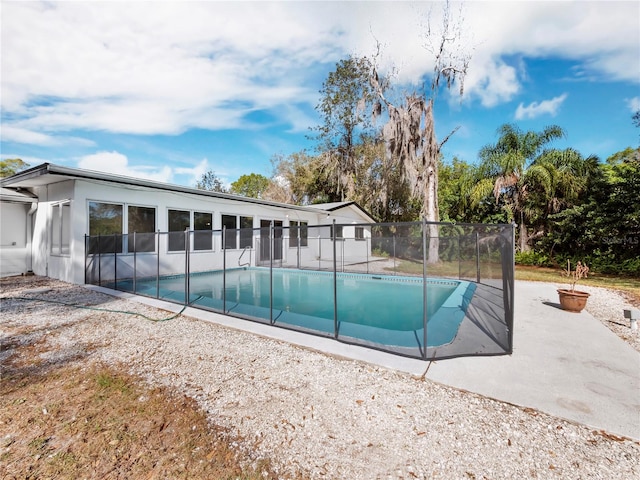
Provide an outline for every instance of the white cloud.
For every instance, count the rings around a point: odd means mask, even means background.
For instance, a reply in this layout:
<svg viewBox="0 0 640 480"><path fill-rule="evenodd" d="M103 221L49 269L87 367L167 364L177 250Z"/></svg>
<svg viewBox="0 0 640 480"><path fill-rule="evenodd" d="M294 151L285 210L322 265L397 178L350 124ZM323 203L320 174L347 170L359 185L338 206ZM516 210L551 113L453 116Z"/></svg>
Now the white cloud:
<svg viewBox="0 0 640 480"><path fill-rule="evenodd" d="M636 2L537 2L529 1L506 4L502 2L472 2L468 4L467 18L478 42L478 51L494 55L522 55L532 57L551 57L571 59L583 64L586 68L608 79L639 82L640 60L638 44L638 19L640 15L640 4Z"/></svg>
<svg viewBox="0 0 640 480"><path fill-rule="evenodd" d="M556 116L558 110L567 97L566 93L548 100L546 100L539 102L533 102L526 106L522 103L518 105L515 115L515 120L532 119L544 115Z"/></svg>
<svg viewBox="0 0 640 480"><path fill-rule="evenodd" d="M4 124L1 131L2 141L26 144L31 144L49 146L56 144L55 138L49 135L33 131L26 129Z"/></svg>
<svg viewBox="0 0 640 480"><path fill-rule="evenodd" d="M208 160L205 158L193 167L176 167L175 172L176 176L186 176L187 180L181 183L193 186L201 179L203 175L211 169L208 164Z"/></svg>
<svg viewBox="0 0 640 480"><path fill-rule="evenodd" d="M34 145L48 146L71 145L93 146L95 142L85 139L76 137L61 135L53 135L18 126L13 126L10 124L3 124L0 131L2 141Z"/></svg>
<svg viewBox="0 0 640 480"><path fill-rule="evenodd" d="M498 104L510 101L521 89L516 68L508 65L501 61L492 59L488 59L484 61L474 61L470 68L470 73L465 84L467 90L471 96L479 98L483 106L488 107L492 107ZM477 69L474 65L478 65Z"/></svg>
<svg viewBox="0 0 640 480"><path fill-rule="evenodd" d="M383 47L381 67L397 67L399 81L420 83L433 69L433 59L423 45L425 3L416 2L77 2L3 2L1 23L3 139L47 145L60 141L58 135L77 130L141 134L176 134L192 129L256 128L247 121L247 114L263 110L294 131L301 131L310 120L304 110L314 106L322 78L335 62L350 53L371 54L378 39ZM587 72L611 79L639 82L640 63L637 26L640 5L636 2L516 2L471 2L466 5L465 25L473 34L464 45L475 45L466 86L467 95L488 108L511 100L521 91L526 72L517 59L549 57L572 59ZM440 7L434 7L432 25L439 25Z"/></svg>
<svg viewBox="0 0 640 480"><path fill-rule="evenodd" d="M638 111L640 111L640 97L634 97L632 98L627 100L627 105L631 112L634 113Z"/></svg>
<svg viewBox="0 0 640 480"><path fill-rule="evenodd" d="M78 162L78 167L84 169L109 173L131 177L144 179L168 183L172 183L174 171L167 166L162 167L140 166L129 165L128 157L115 151L108 152L104 151L82 157Z"/></svg>
<svg viewBox="0 0 640 480"><path fill-rule="evenodd" d="M190 186L195 186L196 182L200 180L203 174L212 169L206 157L192 167L181 167L138 165L132 165L127 156L116 151L103 151L81 157L77 162L77 166L84 169L161 182L166 183L173 183ZM229 183L226 174L216 171L216 175L225 183Z"/></svg>
<svg viewBox="0 0 640 480"><path fill-rule="evenodd" d="M87 129L140 134L177 134L189 128L221 129L239 127L246 112L263 109L275 109L295 98L307 99L315 96L316 85L290 82L290 73L323 59L333 42L331 32L311 27L312 20L301 7L278 4L259 4L248 13L245 5L226 3L132 3L100 3L61 3L48 5L33 3L3 5L3 73L2 96L3 108L20 119L26 128L45 130Z"/></svg>

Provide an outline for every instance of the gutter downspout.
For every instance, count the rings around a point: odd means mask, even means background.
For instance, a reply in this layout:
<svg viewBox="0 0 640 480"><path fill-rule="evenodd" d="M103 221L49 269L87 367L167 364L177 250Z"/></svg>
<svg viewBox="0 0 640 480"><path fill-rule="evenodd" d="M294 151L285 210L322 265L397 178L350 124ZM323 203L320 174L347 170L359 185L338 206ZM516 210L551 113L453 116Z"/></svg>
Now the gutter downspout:
<svg viewBox="0 0 640 480"><path fill-rule="evenodd" d="M32 202L30 210L27 213L27 246L26 261L27 273L32 274L33 272L33 219L34 221L33 215L37 210L38 206L38 202Z"/></svg>

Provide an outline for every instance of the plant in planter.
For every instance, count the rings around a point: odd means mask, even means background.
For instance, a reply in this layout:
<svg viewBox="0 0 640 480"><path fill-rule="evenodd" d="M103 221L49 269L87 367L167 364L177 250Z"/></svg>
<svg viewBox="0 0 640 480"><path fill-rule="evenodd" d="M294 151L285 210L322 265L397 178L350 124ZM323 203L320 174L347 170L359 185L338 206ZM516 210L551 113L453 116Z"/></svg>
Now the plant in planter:
<svg viewBox="0 0 640 480"><path fill-rule="evenodd" d="M579 280L588 276L589 268L588 266L579 261L578 261L574 270L572 270L570 261L567 261L567 269L563 271L563 275L569 277L571 280L571 289L557 289L562 309L572 312L578 313L582 311L586 305L589 293L580 291L575 289L576 284Z"/></svg>

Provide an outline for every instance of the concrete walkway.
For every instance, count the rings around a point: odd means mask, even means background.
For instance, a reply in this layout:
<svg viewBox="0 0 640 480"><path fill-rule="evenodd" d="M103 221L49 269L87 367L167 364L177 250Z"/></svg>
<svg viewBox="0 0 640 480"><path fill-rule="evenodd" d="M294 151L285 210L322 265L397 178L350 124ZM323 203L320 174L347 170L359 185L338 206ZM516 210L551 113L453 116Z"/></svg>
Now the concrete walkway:
<svg viewBox="0 0 640 480"><path fill-rule="evenodd" d="M587 312L576 314L559 310L556 288L549 284L529 282L516 282L515 305L514 351L512 356L469 358L461 358L436 362L429 368L427 377L435 381L521 406L529 407L600 430L640 440L640 354Z"/></svg>
<svg viewBox="0 0 640 480"><path fill-rule="evenodd" d="M186 309L185 315L285 341L338 356L366 362L428 378L437 382L513 404L534 409L613 434L640 440L640 354L587 312L576 314L563 311L556 306L558 301L556 288L551 284L528 282L515 282L515 301L514 351L512 356L470 357L428 362L401 357L360 347L343 344L331 339L313 336L191 308ZM96 287L88 286L93 289L121 297L134 298L142 303L177 312L183 308L178 305Z"/></svg>

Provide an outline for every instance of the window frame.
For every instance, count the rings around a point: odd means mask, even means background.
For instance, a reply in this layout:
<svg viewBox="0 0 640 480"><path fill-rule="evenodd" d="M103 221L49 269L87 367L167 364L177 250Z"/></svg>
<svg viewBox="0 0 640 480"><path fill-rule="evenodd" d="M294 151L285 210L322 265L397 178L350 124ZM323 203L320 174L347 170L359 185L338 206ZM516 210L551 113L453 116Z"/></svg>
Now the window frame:
<svg viewBox="0 0 640 480"><path fill-rule="evenodd" d="M157 229L158 221L157 207L137 204L127 204L126 205L127 245L127 253L152 253L156 253L156 241L155 237ZM135 227L133 233L131 230L131 208L138 209L153 210L153 227L152 231L138 231ZM136 233L136 243L139 245L134 245L134 233ZM138 234L143 235L139 239ZM149 236L149 234L153 234L153 236Z"/></svg>
<svg viewBox="0 0 640 480"><path fill-rule="evenodd" d="M226 250L236 250L238 244L237 240L238 226L238 215L234 214L220 214L221 222L221 228L224 232L224 240L222 248ZM233 226L227 225L225 224L225 220L230 220L233 219ZM231 235L227 234L228 230L233 230L234 233Z"/></svg>
<svg viewBox="0 0 640 480"><path fill-rule="evenodd" d="M202 251L214 251L213 240L213 233L214 216L213 212L198 211L194 210L192 214L193 221L192 225L194 234L193 243L193 251L199 252ZM196 216L208 216L210 220L209 224L209 228L196 228ZM201 248L204 243L207 248ZM208 232L208 235L205 235L204 232Z"/></svg>
<svg viewBox="0 0 640 480"><path fill-rule="evenodd" d="M340 240L344 240L344 226L342 225L337 225L331 224L330 227L330 237L331 239ZM334 226L335 228L335 237L334 234Z"/></svg>
<svg viewBox="0 0 640 480"><path fill-rule="evenodd" d="M239 248L242 249L248 248L253 249L253 238L254 218L253 216L239 215L238 223L239 227ZM250 223L252 226L246 226L246 223ZM246 222L249 220L251 222ZM246 233L249 232L249 235Z"/></svg>
<svg viewBox="0 0 640 480"><path fill-rule="evenodd" d="M191 230L192 210L187 210L175 208L167 208L167 233L168 237L167 244L167 252L171 253L174 252L184 252L186 249L186 243L184 234L185 230ZM186 224L186 228L182 228L185 224L184 218L182 218L180 229L173 229L171 216L172 212L177 213L184 214L186 213L188 217Z"/></svg>
<svg viewBox="0 0 640 480"><path fill-rule="evenodd" d="M225 249L231 250L252 249L254 248L253 234L254 226L254 216L244 215L238 214L222 213L220 214L221 222L221 231L225 226L225 218L230 219L235 217L234 227L226 226L226 230L234 230L236 234L231 236L225 232L225 239L223 247ZM250 228L247 224L251 224Z"/></svg>
<svg viewBox="0 0 640 480"><path fill-rule="evenodd" d="M98 248L97 243L97 239L91 238L88 247L88 255L105 254L115 254L156 253L156 239L158 220L158 206L135 203L106 201L102 200L87 199L87 224L90 237L95 237L99 235L92 230L92 205L109 205L112 207L119 207L120 224L119 229L120 233L113 233L99 234L105 237L105 243ZM137 237L138 249L134 253L133 236L134 232L130 232L131 208L136 208L152 210L154 227L152 232L141 232L137 231L134 233L150 236L146 239L142 240L146 246L144 249L140 249L140 243ZM121 239L114 244L113 235L119 236ZM148 238L153 238L153 242L149 242Z"/></svg>
<svg viewBox="0 0 640 480"><path fill-rule="evenodd" d="M89 199L87 202L87 224L90 238L95 236L105 237L105 244L94 238L90 239L88 247L88 254L123 254L123 234L125 214L125 203L121 202L102 201ZM120 213L119 232L101 234L92 232L92 204L110 205L116 207L120 207ZM120 236L120 241L116 241L118 236Z"/></svg>
<svg viewBox="0 0 640 480"><path fill-rule="evenodd" d="M53 256L70 256L71 250L71 200L65 200L52 204L51 223L50 227L51 231L50 254Z"/></svg>
<svg viewBox="0 0 640 480"><path fill-rule="evenodd" d="M308 221L289 221L289 247L292 248L303 247L308 247ZM297 243L299 238L299 244Z"/></svg>

